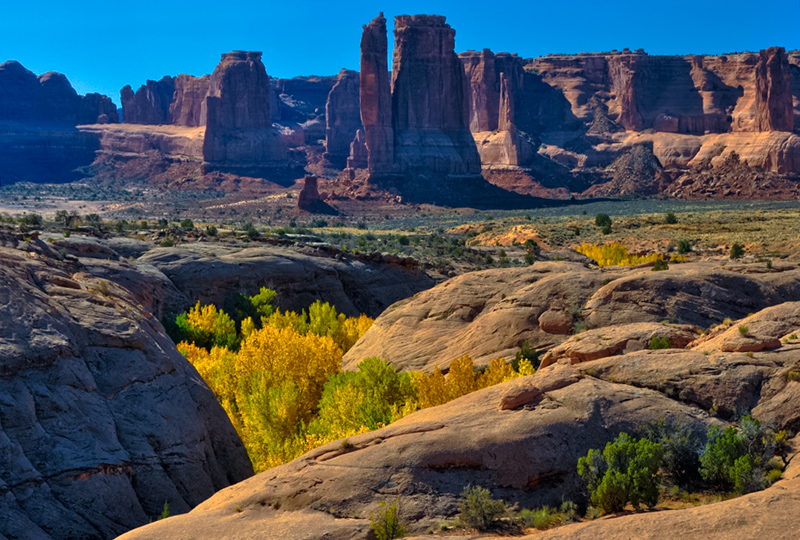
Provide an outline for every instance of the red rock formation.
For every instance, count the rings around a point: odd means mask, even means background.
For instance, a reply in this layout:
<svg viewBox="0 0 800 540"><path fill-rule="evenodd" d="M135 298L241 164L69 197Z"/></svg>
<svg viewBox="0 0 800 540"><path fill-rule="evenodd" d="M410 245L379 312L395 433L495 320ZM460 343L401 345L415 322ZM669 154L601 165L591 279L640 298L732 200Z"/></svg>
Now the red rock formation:
<svg viewBox="0 0 800 540"><path fill-rule="evenodd" d="M175 92L175 82L172 77L166 76L158 81L149 80L134 93L130 85L124 86L120 92L120 97L123 110L123 122L139 124L165 124L170 123L170 108Z"/></svg>
<svg viewBox="0 0 800 540"><path fill-rule="evenodd" d="M118 122L118 116L115 108L109 98L98 94L78 95L64 75L56 72L49 72L38 77L15 61L9 61L0 65L0 120L8 120L26 122L57 122L71 125L101 122Z"/></svg>
<svg viewBox="0 0 800 540"><path fill-rule="evenodd" d="M208 93L210 76L197 77L183 74L177 76L174 81L175 86L173 100L169 106L169 124L191 127L202 126L206 124L207 115L205 99Z"/></svg>
<svg viewBox="0 0 800 540"><path fill-rule="evenodd" d="M489 49L485 49L481 52L469 51L458 54L464 66L471 89L469 103L470 130L474 132L493 131L497 129L497 121L499 97L497 84L498 80L498 73L495 68L495 56Z"/></svg>
<svg viewBox="0 0 800 540"><path fill-rule="evenodd" d="M272 128L269 104L269 80L259 52L234 51L223 55L221 61L211 76L207 101L207 125L203 149L205 170L227 170L259 175L272 168L286 165L286 151L278 135Z"/></svg>
<svg viewBox="0 0 800 540"><path fill-rule="evenodd" d="M386 20L382 13L367 25L364 26L361 40L360 85L361 119L364 127L368 157L368 168L371 175L377 175L394 172L394 136L392 128L392 99L387 60L387 45Z"/></svg>
<svg viewBox="0 0 800 540"><path fill-rule="evenodd" d="M794 131L794 119L793 100L788 58L783 48L777 47L773 47L759 52L759 59L756 69L756 131Z"/></svg>
<svg viewBox="0 0 800 540"><path fill-rule="evenodd" d="M795 131L800 133L800 51L793 51L788 54L790 66L789 66L791 77L791 87L793 96L794 120Z"/></svg>
<svg viewBox="0 0 800 540"><path fill-rule="evenodd" d="M364 130L360 129L356 131L356 136L350 144L350 153L347 160L347 168L352 169L364 169L368 167L368 152Z"/></svg>
<svg viewBox="0 0 800 540"><path fill-rule="evenodd" d="M360 80L357 72L342 69L337 78L337 82L330 91L325 108L326 126L325 138L326 142L325 158L337 167L343 167L350 153L350 145L357 131L361 128L360 109Z"/></svg>
<svg viewBox="0 0 800 540"><path fill-rule="evenodd" d="M96 124L119 123L119 115L116 107L109 97L96 93L92 93L82 96L78 106L77 119L77 124Z"/></svg>
<svg viewBox="0 0 800 540"><path fill-rule="evenodd" d="M445 17L422 15L404 16L395 17L395 44L392 75L392 125L394 129L395 171L401 173L420 172L430 174L480 175L480 159L469 129L468 83L461 62L454 51L455 32L445 21Z"/></svg>

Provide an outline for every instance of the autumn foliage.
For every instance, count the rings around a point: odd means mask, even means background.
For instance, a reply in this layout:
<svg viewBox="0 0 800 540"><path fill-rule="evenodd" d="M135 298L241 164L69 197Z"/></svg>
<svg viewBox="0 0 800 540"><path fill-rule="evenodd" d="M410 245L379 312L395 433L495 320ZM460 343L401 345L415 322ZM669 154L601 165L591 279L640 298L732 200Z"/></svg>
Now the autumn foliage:
<svg viewBox="0 0 800 540"><path fill-rule="evenodd" d="M366 358L355 372L341 372L342 356L369 328L374 320L366 316L351 317L338 313L335 307L318 301L301 313L283 312L270 306L275 293L263 288L258 295L242 300L234 318L213 306L197 305L177 318L176 324L183 339L177 348L195 367L217 397L243 441L257 472L289 461L313 448L329 442L380 428L419 409L439 405L469 393L535 371L529 361L523 359L516 370L499 357L483 369L477 369L468 354L453 360L446 376L437 367L432 374L398 372L389 364L378 358Z"/></svg>

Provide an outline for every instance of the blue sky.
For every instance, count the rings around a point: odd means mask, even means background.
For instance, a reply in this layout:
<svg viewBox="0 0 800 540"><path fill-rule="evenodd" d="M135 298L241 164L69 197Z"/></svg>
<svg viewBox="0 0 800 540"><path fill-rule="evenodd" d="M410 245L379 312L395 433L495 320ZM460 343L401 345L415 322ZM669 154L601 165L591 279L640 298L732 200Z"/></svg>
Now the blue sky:
<svg viewBox="0 0 800 540"><path fill-rule="evenodd" d="M237 0L227 2L151 0L107 1L0 0L0 62L14 58L39 75L49 70L65 73L79 93L102 92L119 104L119 89L127 83L136 88L147 80L180 73L203 75L212 71L222 53L235 49L263 51L267 71L271 76L330 75L344 67L358 70L361 27L382 10L390 21L398 14L434 13L444 15L456 30L456 51L487 48L533 57L545 54L644 48L650 54L713 54L760 49L774 45L800 50L800 0L771 0L767 1L651 0L603 2L585 0L505 2L487 0L371 1L296 0L266 1Z"/></svg>

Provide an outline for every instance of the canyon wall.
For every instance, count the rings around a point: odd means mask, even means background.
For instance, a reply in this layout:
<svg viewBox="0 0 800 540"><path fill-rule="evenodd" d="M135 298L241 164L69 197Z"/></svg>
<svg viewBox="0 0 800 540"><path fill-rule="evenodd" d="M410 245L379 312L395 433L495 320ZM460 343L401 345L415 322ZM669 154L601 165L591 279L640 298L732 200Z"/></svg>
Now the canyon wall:
<svg viewBox="0 0 800 540"><path fill-rule="evenodd" d="M175 80L168 75L157 81L149 80L134 93L130 85L123 87L120 92L120 97L123 110L123 122L137 124L165 124L170 123L170 108L175 92Z"/></svg>
<svg viewBox="0 0 800 540"><path fill-rule="evenodd" d="M576 117L586 122L592 121L597 102L606 106L611 119L627 130L638 131L649 129L666 132L699 134L728 132L792 131L794 127L791 76L789 58L784 49L775 47L759 53L745 53L717 56L651 56L641 51L569 55L550 55L535 59L530 65L547 84L562 91Z"/></svg>

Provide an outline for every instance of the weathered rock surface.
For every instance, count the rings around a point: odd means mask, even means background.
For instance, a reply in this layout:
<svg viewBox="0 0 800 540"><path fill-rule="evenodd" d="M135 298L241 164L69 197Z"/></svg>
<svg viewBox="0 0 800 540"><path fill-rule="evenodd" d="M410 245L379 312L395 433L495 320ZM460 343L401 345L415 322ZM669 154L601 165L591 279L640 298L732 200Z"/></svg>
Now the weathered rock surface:
<svg viewBox="0 0 800 540"><path fill-rule="evenodd" d="M433 280L419 268L389 263L373 262L351 257L337 257L324 251L312 250L305 252L281 247L231 248L219 245L199 245L188 248L155 248L143 255L141 260L158 268L172 281L179 292L165 298L165 312L180 313L199 301L227 307L235 292L254 294L262 287L269 287L278 291L277 304L281 309L302 310L318 299L334 304L339 311L354 316L363 313L375 317L393 303L433 286Z"/></svg>
<svg viewBox="0 0 800 540"><path fill-rule="evenodd" d="M0 535L4 538L70 538L107 539L144 523L160 513L166 500L173 512L186 512L219 489L252 475L251 464L235 431L210 390L172 344L158 320L170 282L151 265L130 262L93 241L75 237L52 244L0 233L0 464Z"/></svg>
<svg viewBox="0 0 800 540"><path fill-rule="evenodd" d="M130 85L123 87L120 92L120 98L123 110L123 122L138 124L165 124L170 123L170 110L176 91L176 82L172 77L166 76L157 81L149 80L134 93Z"/></svg>
<svg viewBox="0 0 800 540"><path fill-rule="evenodd" d="M620 354L646 349L654 338L664 339L668 340L670 348L682 349L697 338L697 333L699 329L690 325L678 325L654 323L631 323L590 330L573 336L565 342L547 351L541 360L541 367L545 367L563 359L572 364L577 364Z"/></svg>
<svg viewBox="0 0 800 540"><path fill-rule="evenodd" d="M783 48L777 47L772 47L759 53L759 59L756 68L756 130L761 131L785 131L790 132L794 130L794 112L791 77L788 58Z"/></svg>
<svg viewBox="0 0 800 540"><path fill-rule="evenodd" d="M342 70L337 77L337 81L329 93L325 108L326 128L325 138L326 142L325 158L339 168L344 168L350 152L350 145L355 137L358 130L362 127L360 114L360 78L357 72L346 70Z"/></svg>
<svg viewBox="0 0 800 540"><path fill-rule="evenodd" d="M656 392L580 376L573 368L558 366L558 374L545 370L525 380L512 381L475 393L439 407L420 411L384 429L350 438L348 449L337 443L321 447L287 465L269 471L220 493L194 512L139 529L122 538L128 539L249 536L274 522L285 522L296 511L302 512L305 523L279 529L294 539L318 528L322 519L328 527L328 538L368 538L369 528L367 517L380 500L400 498L401 512L412 533L420 533L458 512L458 495L468 483L492 487L495 495L527 507L553 503L565 493L577 493L579 481L575 469L576 457L614 437L620 431L631 431L644 421L666 415L683 420L694 429L701 429L709 419L702 411L681 405ZM512 409L503 409L511 393L519 394L522 383L539 389Z"/></svg>
<svg viewBox="0 0 800 540"><path fill-rule="evenodd" d="M800 269L762 274L742 274L739 266L720 267L715 263L673 264L668 271L652 272L650 268L588 268L581 264L565 262L543 262L527 268L488 270L459 276L388 308L365 335L345 356L345 368L354 369L363 358L378 356L402 369L431 371L436 365L445 371L451 360L469 353L478 364L486 364L494 357L513 358L524 340L537 349L549 349L567 341L562 348L554 348L552 355L568 355L567 350L587 348L594 354L615 354L629 342L648 340L654 336L665 336L684 346L691 339L685 328L656 324L636 326L640 323L660 323L664 321L707 328L728 318L736 319L788 300L800 300ZM580 321L598 330L594 339L582 344L583 334L570 338L573 326ZM600 340L607 328L631 324L627 331L608 330L609 340ZM609 347L599 345L610 341Z"/></svg>
<svg viewBox="0 0 800 540"><path fill-rule="evenodd" d="M387 60L387 39L386 20L382 13L367 25L364 26L361 40L360 85L361 118L365 134L369 173L378 175L394 172L394 136L392 128L392 99Z"/></svg>
<svg viewBox="0 0 800 540"><path fill-rule="evenodd" d="M395 144L394 151L395 171L402 173L423 171L430 174L480 175L480 159L469 129L469 107L464 70L455 51L455 31L439 16L416 15L395 17L395 44L392 73L392 122Z"/></svg>
<svg viewBox="0 0 800 540"><path fill-rule="evenodd" d="M210 76L197 77L181 74L174 79L174 89L173 100L169 105L169 123L180 126L195 127L206 125L207 117L206 99L209 90Z"/></svg>
<svg viewBox="0 0 800 540"><path fill-rule="evenodd" d="M375 324L344 357L345 369L354 369L363 358L378 356L402 369L432 371L436 365L445 372L450 361L464 354L470 354L477 364L488 364L493 357L513 358L525 340L537 349L548 348L569 338L560 329L555 335L541 329L537 321L539 317L554 310L563 311L574 306L583 306L595 290L602 287L606 275L578 264L565 262L543 262L527 268L479 271L459 276L390 307L376 319Z"/></svg>
<svg viewBox="0 0 800 540"><path fill-rule="evenodd" d="M271 169L285 167L287 163L286 150L277 134L272 127L268 93L269 81L259 52L236 51L222 55L222 60L211 76L209 91L206 103L208 117L203 150L206 170L218 170L235 171L258 176Z"/></svg>

